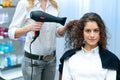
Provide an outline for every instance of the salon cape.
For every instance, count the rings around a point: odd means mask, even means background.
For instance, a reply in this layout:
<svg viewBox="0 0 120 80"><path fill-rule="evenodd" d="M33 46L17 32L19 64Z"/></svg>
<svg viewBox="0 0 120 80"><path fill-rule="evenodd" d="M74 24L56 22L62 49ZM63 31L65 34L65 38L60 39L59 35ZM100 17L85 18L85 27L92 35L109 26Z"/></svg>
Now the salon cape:
<svg viewBox="0 0 120 80"><path fill-rule="evenodd" d="M114 54L106 49L104 49L100 47L99 48L99 53L102 64L102 67L105 69L109 69L118 71L117 72L117 78L115 79L120 80L120 61L115 54ZM77 49L73 49L66 51L60 59L61 64L59 66L59 72L62 74L64 60L68 59L69 58L77 52L75 51L81 50L81 48Z"/></svg>

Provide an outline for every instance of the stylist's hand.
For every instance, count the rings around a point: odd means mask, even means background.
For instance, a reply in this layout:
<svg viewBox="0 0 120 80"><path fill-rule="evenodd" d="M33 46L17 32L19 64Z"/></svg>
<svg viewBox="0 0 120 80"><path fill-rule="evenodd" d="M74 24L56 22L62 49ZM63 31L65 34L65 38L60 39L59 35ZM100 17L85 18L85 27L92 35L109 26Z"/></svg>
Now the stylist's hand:
<svg viewBox="0 0 120 80"><path fill-rule="evenodd" d="M44 22L34 22L34 23L29 25L30 31L37 31L41 30L43 23Z"/></svg>

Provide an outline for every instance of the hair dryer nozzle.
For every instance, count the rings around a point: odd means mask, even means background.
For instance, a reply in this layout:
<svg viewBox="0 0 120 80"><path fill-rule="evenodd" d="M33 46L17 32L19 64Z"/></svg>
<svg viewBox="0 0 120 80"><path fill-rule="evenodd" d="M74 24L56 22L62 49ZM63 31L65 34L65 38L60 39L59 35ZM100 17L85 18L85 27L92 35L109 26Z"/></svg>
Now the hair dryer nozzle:
<svg viewBox="0 0 120 80"><path fill-rule="evenodd" d="M62 19L60 23L62 25L64 25L66 21L67 17L63 17L65 18L60 18Z"/></svg>

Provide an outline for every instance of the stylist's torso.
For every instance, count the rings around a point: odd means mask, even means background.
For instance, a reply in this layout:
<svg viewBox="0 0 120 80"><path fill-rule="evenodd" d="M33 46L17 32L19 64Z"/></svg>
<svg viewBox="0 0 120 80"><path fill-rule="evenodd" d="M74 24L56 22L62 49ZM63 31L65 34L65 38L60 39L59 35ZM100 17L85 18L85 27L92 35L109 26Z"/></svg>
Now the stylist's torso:
<svg viewBox="0 0 120 80"><path fill-rule="evenodd" d="M44 22L44 23L40 31L40 34L36 40L32 43L31 48L31 52L32 54L43 55L47 55L53 52L54 50L55 52L56 46L56 36L60 36L57 33L57 29L60 25L61 24L50 22ZM34 22L31 18L30 20L30 12L32 11L39 10L43 11L40 6L41 4L37 1L39 0L35 0L35 1L34 5L32 9L28 10L26 8L28 4L27 0L20 0L16 8L16 12L15 13L11 24L9 28L10 28L9 31L9 36L14 39L15 39L14 34L15 36L15 30L20 27L24 27L26 25L31 24ZM34 33L35 32L31 31L29 33L28 31L25 42L25 48L24 46L25 51L30 52L30 44L33 39L34 35ZM47 0L47 4L45 12L55 16L58 16L58 11L53 7L49 1L50 0Z"/></svg>

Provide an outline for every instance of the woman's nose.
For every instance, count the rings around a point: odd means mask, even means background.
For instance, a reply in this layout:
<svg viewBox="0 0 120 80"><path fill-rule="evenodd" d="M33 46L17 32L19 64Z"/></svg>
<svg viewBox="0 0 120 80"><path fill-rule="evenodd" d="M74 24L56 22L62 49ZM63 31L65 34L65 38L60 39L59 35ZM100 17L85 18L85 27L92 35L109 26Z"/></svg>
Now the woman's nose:
<svg viewBox="0 0 120 80"><path fill-rule="evenodd" d="M90 37L94 37L95 33L94 35L94 32L91 32L90 35Z"/></svg>

